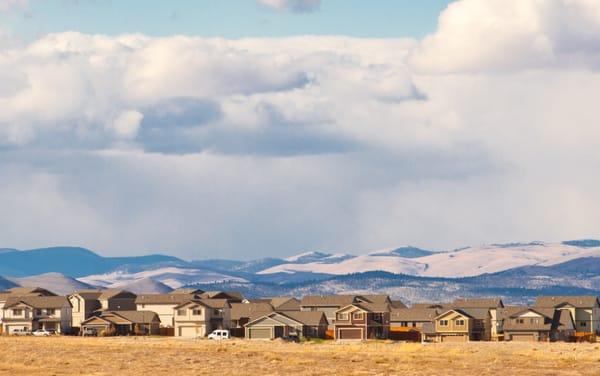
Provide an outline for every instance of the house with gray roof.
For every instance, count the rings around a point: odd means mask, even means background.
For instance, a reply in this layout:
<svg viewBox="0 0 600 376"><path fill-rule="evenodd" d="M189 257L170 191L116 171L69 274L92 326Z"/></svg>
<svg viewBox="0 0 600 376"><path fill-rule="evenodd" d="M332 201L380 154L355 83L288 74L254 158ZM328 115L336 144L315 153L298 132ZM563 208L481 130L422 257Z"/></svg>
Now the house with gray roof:
<svg viewBox="0 0 600 376"><path fill-rule="evenodd" d="M265 340L295 336L302 338L325 338L327 327L327 320L323 312L315 311L285 311L281 312L272 312L256 318L245 325L245 338L252 340Z"/></svg>
<svg viewBox="0 0 600 376"><path fill-rule="evenodd" d="M597 296L538 296L533 307L540 308L553 308L559 310L565 310L569 311L575 323L576 336L593 336L600 335L600 303Z"/></svg>

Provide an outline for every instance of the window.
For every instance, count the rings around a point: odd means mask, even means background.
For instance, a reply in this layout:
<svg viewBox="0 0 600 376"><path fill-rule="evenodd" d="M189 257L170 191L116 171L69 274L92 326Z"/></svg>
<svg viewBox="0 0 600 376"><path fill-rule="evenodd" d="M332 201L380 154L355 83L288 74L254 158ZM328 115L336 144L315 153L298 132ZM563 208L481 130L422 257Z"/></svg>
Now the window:
<svg viewBox="0 0 600 376"><path fill-rule="evenodd" d="M533 324L537 324L539 323L539 319L537 318L530 318L530 323Z"/></svg>
<svg viewBox="0 0 600 376"><path fill-rule="evenodd" d="M202 310L199 309L195 309L192 311L192 315L198 316L202 315Z"/></svg>
<svg viewBox="0 0 600 376"><path fill-rule="evenodd" d="M337 315L337 320L340 320L345 321L349 319L347 318L349 318L347 313L340 313L338 314Z"/></svg>
<svg viewBox="0 0 600 376"><path fill-rule="evenodd" d="M524 319L520 318L518 319L516 319L516 323L519 324L524 324Z"/></svg>
<svg viewBox="0 0 600 376"><path fill-rule="evenodd" d="M13 309L13 315L16 316L22 316L23 312L23 310L21 309Z"/></svg>
<svg viewBox="0 0 600 376"><path fill-rule="evenodd" d="M220 315L222 312L223 311L219 309L215 309L214 311L214 315Z"/></svg>
<svg viewBox="0 0 600 376"><path fill-rule="evenodd" d="M440 326L448 326L448 320L440 320L439 323Z"/></svg>
<svg viewBox="0 0 600 376"><path fill-rule="evenodd" d="M357 313L353 313L353 319L356 320L363 320L363 313L361 312L355 312Z"/></svg>
<svg viewBox="0 0 600 376"><path fill-rule="evenodd" d="M580 326L582 327L586 327L587 324L586 321L580 321Z"/></svg>
<svg viewBox="0 0 600 376"><path fill-rule="evenodd" d="M49 315L54 315L55 313L55 309L46 309L46 314Z"/></svg>
<svg viewBox="0 0 600 376"><path fill-rule="evenodd" d="M35 311L35 315L37 316L41 316L42 314L42 310L40 309L36 309Z"/></svg>
<svg viewBox="0 0 600 376"><path fill-rule="evenodd" d="M181 310L177 310L177 315L180 316L185 316L186 314L186 310L184 309L179 309Z"/></svg>
<svg viewBox="0 0 600 376"><path fill-rule="evenodd" d="M464 326L465 324L465 320L463 319L458 319L455 321L457 326Z"/></svg>

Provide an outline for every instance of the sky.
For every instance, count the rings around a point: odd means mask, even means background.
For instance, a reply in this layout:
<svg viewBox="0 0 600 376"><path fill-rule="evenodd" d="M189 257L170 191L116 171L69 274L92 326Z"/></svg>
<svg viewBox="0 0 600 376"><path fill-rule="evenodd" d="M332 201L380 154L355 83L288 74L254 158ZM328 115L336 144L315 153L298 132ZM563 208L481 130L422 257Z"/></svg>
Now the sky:
<svg viewBox="0 0 600 376"><path fill-rule="evenodd" d="M598 237L600 162L597 94L600 89L600 3L594 0L463 0L451 1L259 0L200 1L0 0L0 245L23 249L61 245L84 246L105 255L137 255L160 252L188 259L284 257L310 250L356 253L406 245L445 251L468 245L538 240L553 241Z"/></svg>

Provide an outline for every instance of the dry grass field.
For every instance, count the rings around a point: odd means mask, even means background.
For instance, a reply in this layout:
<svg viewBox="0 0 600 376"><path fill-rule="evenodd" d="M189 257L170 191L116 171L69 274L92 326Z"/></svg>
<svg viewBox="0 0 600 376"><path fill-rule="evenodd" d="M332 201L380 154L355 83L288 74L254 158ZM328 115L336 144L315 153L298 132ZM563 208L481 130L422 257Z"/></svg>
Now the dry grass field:
<svg viewBox="0 0 600 376"><path fill-rule="evenodd" d="M219 342L184 340L161 338L79 338L60 337L50 338L16 337L0 337L0 375L9 375L205 375L228 374L247 375L289 375L293 374L314 375L326 374L387 375L519 375L600 375L600 345L590 344L541 343L537 344L513 343L430 344L426 345L379 342L362 344L310 343L252 342L239 340Z"/></svg>

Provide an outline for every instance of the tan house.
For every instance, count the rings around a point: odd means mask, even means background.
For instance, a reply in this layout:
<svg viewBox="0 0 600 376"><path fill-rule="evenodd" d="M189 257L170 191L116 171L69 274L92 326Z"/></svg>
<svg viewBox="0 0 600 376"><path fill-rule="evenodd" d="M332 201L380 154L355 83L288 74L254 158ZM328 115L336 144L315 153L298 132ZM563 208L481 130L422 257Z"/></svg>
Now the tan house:
<svg viewBox="0 0 600 376"><path fill-rule="evenodd" d="M2 323L4 315L4 307L6 302L9 297L22 296L55 296L57 295L45 289L37 287L32 288L28 287L17 287L4 291L0 291L0 334L4 333Z"/></svg>
<svg viewBox="0 0 600 376"><path fill-rule="evenodd" d="M334 328L334 339L340 341L354 340L385 339L389 338L390 318L390 308L388 303L362 303L354 303L340 309L335 312Z"/></svg>
<svg viewBox="0 0 600 376"><path fill-rule="evenodd" d="M159 334L160 328L160 319L156 313L149 311L103 311L97 316L91 317L81 322L81 335L87 335L152 335Z"/></svg>
<svg viewBox="0 0 600 376"><path fill-rule="evenodd" d="M472 310L474 311L470 312L476 316L481 316L481 319L475 319L475 332L473 335L472 340L484 340L486 341L499 339L499 334L502 333L502 320L499 319L499 310L504 309L504 304L500 298L468 298L466 299L457 299L447 307L450 308L455 308L464 310L468 313ZM480 309L486 309L489 313L489 326L487 322L476 321L481 320L487 321L487 315L481 315Z"/></svg>
<svg viewBox="0 0 600 376"><path fill-rule="evenodd" d="M575 324L569 311L550 308L546 308L510 307L502 312L503 316L504 341L567 341L575 335Z"/></svg>
<svg viewBox="0 0 600 376"><path fill-rule="evenodd" d="M424 339L424 333L431 333L433 330L435 318L441 313L439 309L435 308L395 308L391 310L390 317L390 339L397 340L420 342Z"/></svg>
<svg viewBox="0 0 600 376"><path fill-rule="evenodd" d="M117 289L108 289L106 290L81 290L72 294L67 297L72 307L72 326L75 330L79 330L82 322L93 316L96 311L129 311L136 310L135 302L137 295L129 291Z"/></svg>
<svg viewBox="0 0 600 376"><path fill-rule="evenodd" d="M2 320L3 333L11 334L16 330L34 331L40 329L53 330L59 333L69 333L71 329L71 305L66 297L56 296L33 296L14 296L8 297L4 305L3 312L3 322Z"/></svg>
<svg viewBox="0 0 600 376"><path fill-rule="evenodd" d="M148 294L138 295L135 301L136 306L138 311L146 310L156 312L159 316L161 324L161 327L170 328L175 328L174 315L175 306L176 307L191 300L199 299L198 290L175 290L174 292L167 294Z"/></svg>
<svg viewBox="0 0 600 376"><path fill-rule="evenodd" d="M174 320L175 336L193 338L206 336L216 329L230 329L230 325L231 304L225 299L199 299L197 300L190 300L178 305L174 309Z"/></svg>
<svg viewBox="0 0 600 376"><path fill-rule="evenodd" d="M432 332L426 333L426 339L435 342L469 342L473 328L473 324L474 318L463 310L455 309L450 309L437 316L434 321L434 327Z"/></svg>
<svg viewBox="0 0 600 376"><path fill-rule="evenodd" d="M536 308L553 308L559 310L566 310L570 313L575 323L576 336L595 335L600 335L600 303L597 296L541 296L536 299L534 306Z"/></svg>
<svg viewBox="0 0 600 376"><path fill-rule="evenodd" d="M323 312L313 311L284 311L282 312L272 312L248 322L245 326L245 338L252 340L266 340L296 336L299 338L325 338L328 322Z"/></svg>
<svg viewBox="0 0 600 376"><path fill-rule="evenodd" d="M246 324L251 320L268 314L275 311L273 307L270 303L264 302L256 302L252 302L242 303L231 303L231 313L230 317L231 323L231 328L239 328L243 329Z"/></svg>

